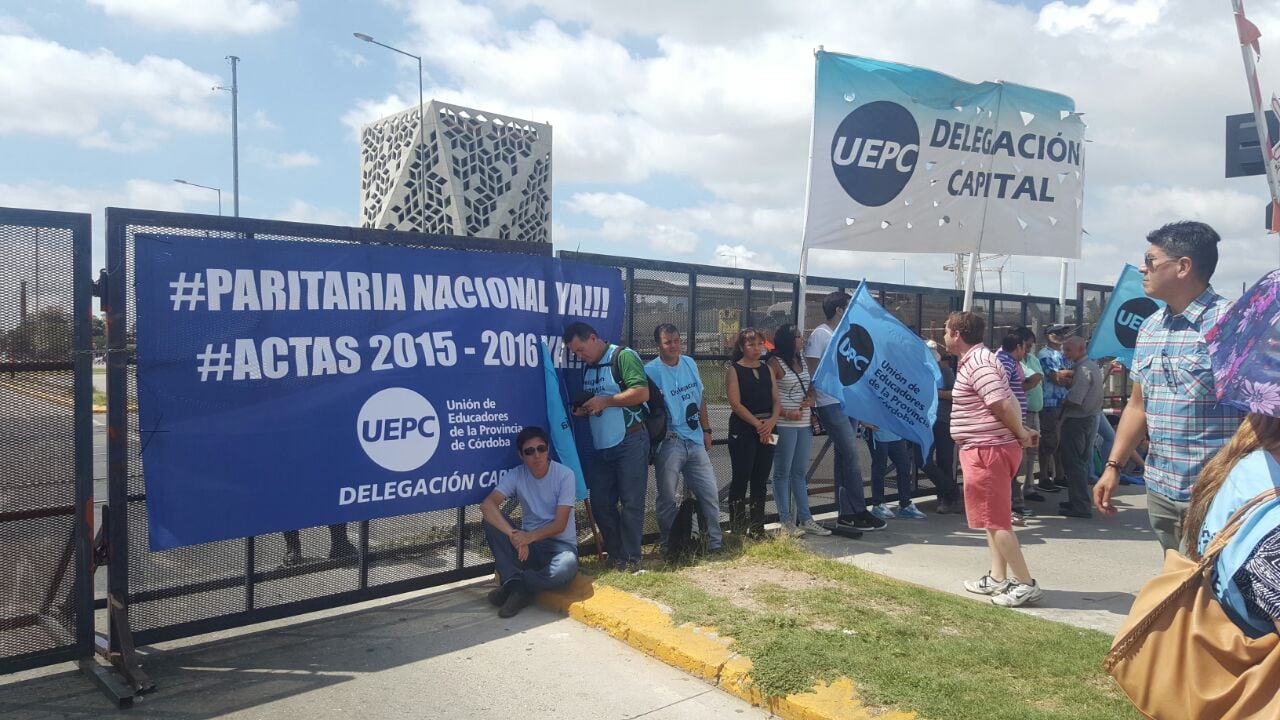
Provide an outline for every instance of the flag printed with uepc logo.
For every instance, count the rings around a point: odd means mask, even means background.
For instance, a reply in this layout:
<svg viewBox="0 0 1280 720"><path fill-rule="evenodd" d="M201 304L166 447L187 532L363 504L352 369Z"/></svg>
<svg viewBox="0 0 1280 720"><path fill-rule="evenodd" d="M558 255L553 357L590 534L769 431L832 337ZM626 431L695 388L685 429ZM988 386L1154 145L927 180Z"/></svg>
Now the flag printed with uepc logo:
<svg viewBox="0 0 1280 720"><path fill-rule="evenodd" d="M1147 296L1143 288L1143 275L1137 267L1126 263L1121 273L1093 331L1087 351L1090 358L1113 357L1126 367L1131 367L1138 331L1145 319L1164 306L1164 302Z"/></svg>
<svg viewBox="0 0 1280 720"><path fill-rule="evenodd" d="M804 246L811 248L904 252L977 252L983 252L1079 258L1084 160L1084 125L1071 97L1007 82L968 83L933 71L884 61L820 51L816 55L815 104Z"/></svg>
<svg viewBox="0 0 1280 720"><path fill-rule="evenodd" d="M942 377L932 353L922 339L882 307L870 295L863 282L859 285L820 362L814 378L814 385L820 390L840 400L844 414L919 444L926 456L933 443L932 427L937 415L938 390Z"/></svg>

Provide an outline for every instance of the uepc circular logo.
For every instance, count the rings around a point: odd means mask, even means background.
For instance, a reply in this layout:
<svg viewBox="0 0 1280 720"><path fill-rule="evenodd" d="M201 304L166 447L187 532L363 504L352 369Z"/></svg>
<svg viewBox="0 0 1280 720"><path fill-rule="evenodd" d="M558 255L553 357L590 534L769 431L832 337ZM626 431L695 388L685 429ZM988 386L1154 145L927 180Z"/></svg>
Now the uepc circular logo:
<svg viewBox="0 0 1280 720"><path fill-rule="evenodd" d="M832 140L831 158L834 173L841 186L852 199L865 206L882 206L896 198L902 191L913 174L919 155L920 131L912 114L902 106L888 101L875 101L855 109L839 125Z"/></svg>
<svg viewBox="0 0 1280 720"><path fill-rule="evenodd" d="M685 421L690 430L698 430L700 419L699 405L690 402L685 409Z"/></svg>
<svg viewBox="0 0 1280 720"><path fill-rule="evenodd" d="M1158 308L1157 304L1150 298L1143 296L1130 299L1122 304L1118 311L1115 319L1114 330L1117 340L1126 348L1135 348L1138 331L1145 319L1155 312Z"/></svg>
<svg viewBox="0 0 1280 720"><path fill-rule="evenodd" d="M870 335L865 328L856 324L851 324L848 331L839 340L836 347L837 366L841 383L846 386L854 385L860 380L871 365L874 354L874 344Z"/></svg>
<svg viewBox="0 0 1280 720"><path fill-rule="evenodd" d="M415 470L429 461L437 449L441 432L440 421L431 403L420 394L406 388L396 387L381 390L369 398L361 408L357 421L357 432L362 447L371 460L389 471L404 472Z"/></svg>

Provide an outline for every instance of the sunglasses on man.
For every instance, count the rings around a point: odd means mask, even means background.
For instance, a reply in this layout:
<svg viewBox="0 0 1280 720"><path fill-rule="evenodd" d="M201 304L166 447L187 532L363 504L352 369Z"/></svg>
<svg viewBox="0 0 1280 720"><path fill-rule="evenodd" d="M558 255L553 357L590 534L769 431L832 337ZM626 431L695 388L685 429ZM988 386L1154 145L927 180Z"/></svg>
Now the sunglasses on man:
<svg viewBox="0 0 1280 720"><path fill-rule="evenodd" d="M526 447L521 450L521 453L525 456L531 457L537 454L546 454L549 449L547 444L540 444L539 445Z"/></svg>

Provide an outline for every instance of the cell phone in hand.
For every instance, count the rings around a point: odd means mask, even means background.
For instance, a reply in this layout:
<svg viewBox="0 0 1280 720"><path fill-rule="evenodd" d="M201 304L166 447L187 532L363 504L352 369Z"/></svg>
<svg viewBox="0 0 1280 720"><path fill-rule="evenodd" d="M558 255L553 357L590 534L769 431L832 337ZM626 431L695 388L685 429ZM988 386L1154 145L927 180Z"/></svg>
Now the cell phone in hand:
<svg viewBox="0 0 1280 720"><path fill-rule="evenodd" d="M773 433L769 435L767 440L767 444L772 445L776 445L779 439L779 434Z"/></svg>

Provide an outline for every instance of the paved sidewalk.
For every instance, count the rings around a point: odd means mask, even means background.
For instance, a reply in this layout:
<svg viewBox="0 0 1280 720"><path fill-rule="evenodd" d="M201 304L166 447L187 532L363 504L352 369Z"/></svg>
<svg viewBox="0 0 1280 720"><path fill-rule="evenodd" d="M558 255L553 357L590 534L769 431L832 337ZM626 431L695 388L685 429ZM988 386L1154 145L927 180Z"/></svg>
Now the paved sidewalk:
<svg viewBox="0 0 1280 720"><path fill-rule="evenodd" d="M1163 554L1148 524L1144 486L1120 486L1114 500L1120 512L1114 518L1073 519L1057 515L1057 504L1066 494L1046 494L1046 502L1028 504L1039 514L1028 519L1028 527L1015 528L1031 571L1046 593L1041 604L1021 610L1030 614L1112 634L1118 630L1141 586L1160 569ZM933 515L934 500L921 501L919 505L930 516L923 520L892 519L885 530L866 533L860 540L806 536L804 543L814 550L877 573L964 596L984 603L990 599L964 592L962 581L980 577L989 567L985 533L968 529L963 515Z"/></svg>
<svg viewBox="0 0 1280 720"><path fill-rule="evenodd" d="M215 718L278 720L305 718L553 718L558 720L720 718L768 718L769 714L702 681L643 654L597 630L534 605L510 620L500 620L484 597L491 585L474 582L444 590L378 601L324 613L144 648L144 664L159 689L126 711L116 712L94 683L65 665L0 678L0 717L27 720L74 720L112 717L133 719L196 720Z"/></svg>

